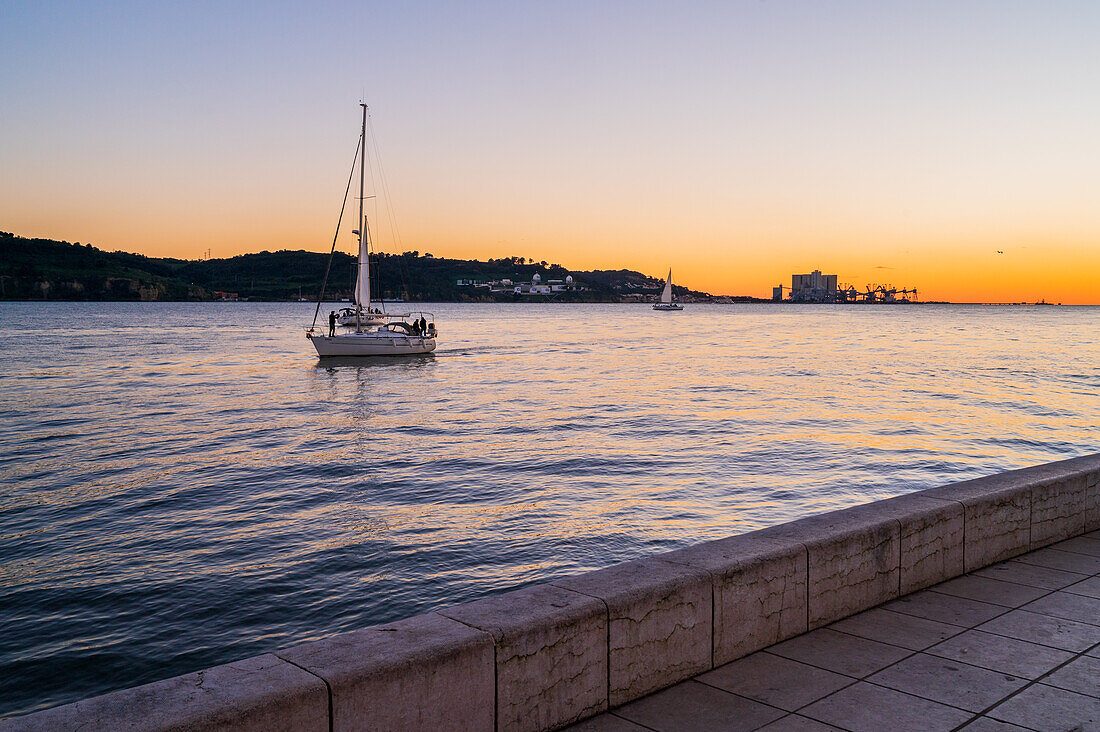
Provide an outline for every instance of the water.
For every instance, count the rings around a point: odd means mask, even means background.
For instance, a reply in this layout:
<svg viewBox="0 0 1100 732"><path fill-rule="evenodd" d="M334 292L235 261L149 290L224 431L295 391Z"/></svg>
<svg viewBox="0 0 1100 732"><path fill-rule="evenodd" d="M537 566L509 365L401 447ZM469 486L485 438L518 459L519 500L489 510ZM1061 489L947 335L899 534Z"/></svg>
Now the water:
<svg viewBox="0 0 1100 732"><path fill-rule="evenodd" d="M1100 307L981 307L689 306L680 314L655 313L645 306L436 305L441 347L433 357L328 366L319 363L302 331L313 307L299 304L2 303L0 318L0 716L16 714L158 679L536 582L823 511L1002 470L1098 451L1100 442Z"/></svg>

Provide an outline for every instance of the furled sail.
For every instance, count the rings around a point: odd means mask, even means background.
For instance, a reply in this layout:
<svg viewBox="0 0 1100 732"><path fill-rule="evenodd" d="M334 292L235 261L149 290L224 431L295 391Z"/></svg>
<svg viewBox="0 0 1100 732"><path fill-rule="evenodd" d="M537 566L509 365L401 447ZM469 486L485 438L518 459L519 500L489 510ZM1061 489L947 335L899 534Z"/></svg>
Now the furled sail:
<svg viewBox="0 0 1100 732"><path fill-rule="evenodd" d="M355 302L361 309L368 309L371 303L369 271L367 227L366 217L364 215L361 229L358 262L358 269L355 293Z"/></svg>

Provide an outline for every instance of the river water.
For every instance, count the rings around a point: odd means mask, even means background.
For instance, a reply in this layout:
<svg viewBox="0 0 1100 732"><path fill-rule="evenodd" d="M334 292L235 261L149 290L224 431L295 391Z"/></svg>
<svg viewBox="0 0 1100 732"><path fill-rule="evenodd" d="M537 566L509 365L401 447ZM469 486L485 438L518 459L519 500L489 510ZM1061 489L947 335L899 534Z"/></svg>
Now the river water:
<svg viewBox="0 0 1100 732"><path fill-rule="evenodd" d="M1100 451L1100 307L690 305L681 313L657 313L643 305L435 305L441 343L434 356L356 364L319 362L303 333L312 305L244 303L1 303L0 328L0 717L14 715L469 600L518 586L829 510L980 475Z"/></svg>

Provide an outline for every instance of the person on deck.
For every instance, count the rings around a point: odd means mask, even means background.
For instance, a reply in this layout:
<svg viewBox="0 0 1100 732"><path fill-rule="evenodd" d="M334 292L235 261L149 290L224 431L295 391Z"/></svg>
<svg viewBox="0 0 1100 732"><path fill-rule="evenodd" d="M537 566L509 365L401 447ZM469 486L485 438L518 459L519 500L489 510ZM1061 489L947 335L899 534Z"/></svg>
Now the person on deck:
<svg viewBox="0 0 1100 732"><path fill-rule="evenodd" d="M330 311L329 318L329 337L333 337L335 334L336 319L336 315L335 311Z"/></svg>

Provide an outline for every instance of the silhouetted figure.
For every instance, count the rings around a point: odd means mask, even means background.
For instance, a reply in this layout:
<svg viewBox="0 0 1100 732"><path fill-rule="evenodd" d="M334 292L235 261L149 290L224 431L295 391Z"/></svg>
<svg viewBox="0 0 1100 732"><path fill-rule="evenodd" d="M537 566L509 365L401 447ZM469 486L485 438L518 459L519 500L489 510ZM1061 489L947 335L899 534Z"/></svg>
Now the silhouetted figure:
<svg viewBox="0 0 1100 732"><path fill-rule="evenodd" d="M420 331L426 333L427 331L427 324L425 318L421 317L419 320L419 327Z"/></svg>
<svg viewBox="0 0 1100 732"><path fill-rule="evenodd" d="M329 318L329 337L333 337L335 334L336 320L337 320L335 311L330 311Z"/></svg>

